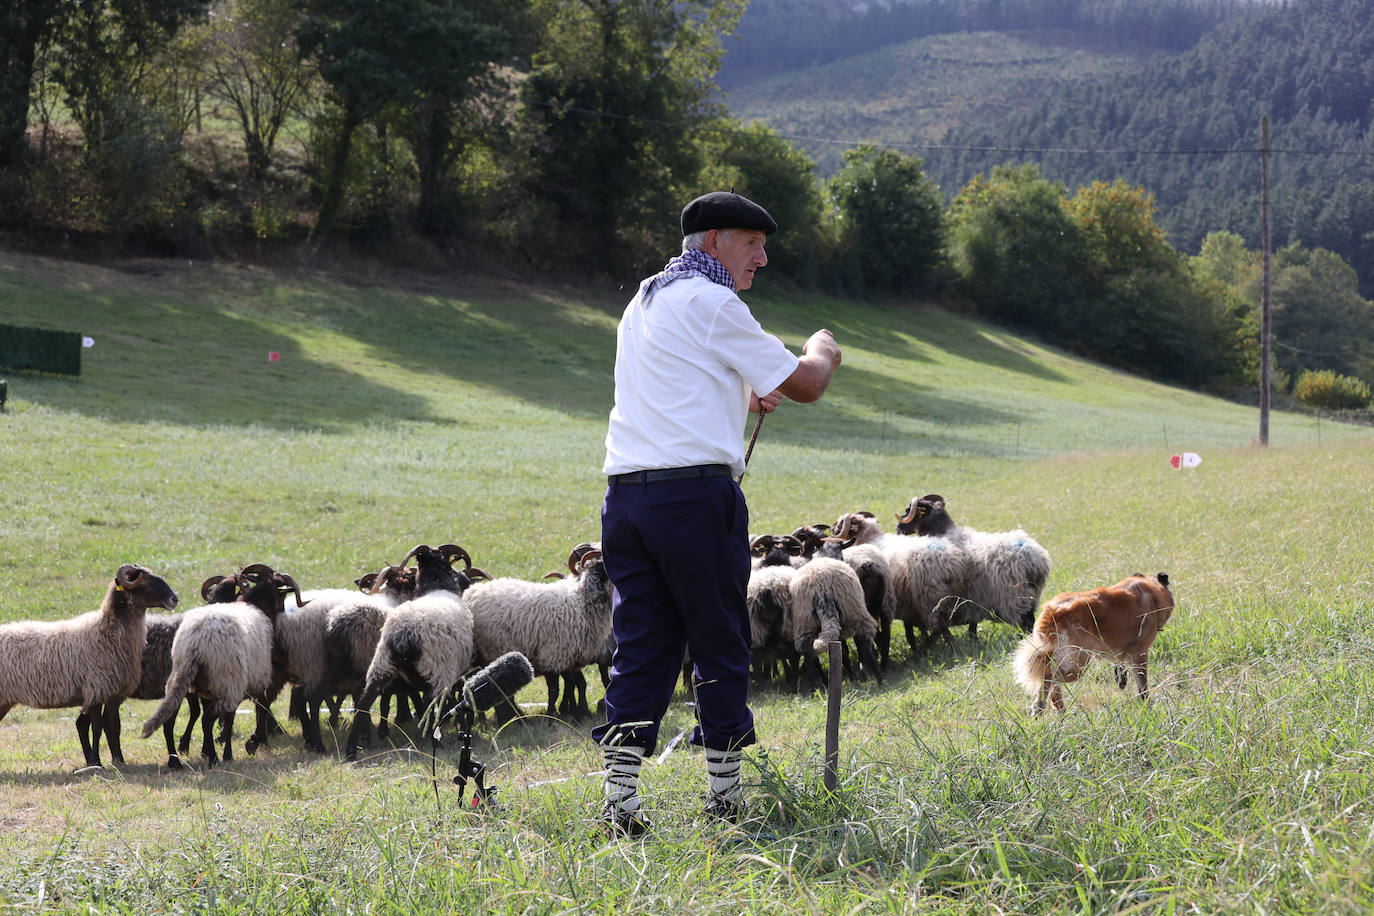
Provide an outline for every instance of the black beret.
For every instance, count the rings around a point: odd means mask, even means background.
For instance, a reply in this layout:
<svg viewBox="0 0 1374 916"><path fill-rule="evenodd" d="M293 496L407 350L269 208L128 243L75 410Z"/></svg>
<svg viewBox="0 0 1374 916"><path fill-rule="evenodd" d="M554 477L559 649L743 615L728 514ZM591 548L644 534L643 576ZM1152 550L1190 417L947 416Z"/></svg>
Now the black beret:
<svg viewBox="0 0 1374 916"><path fill-rule="evenodd" d="M688 203L683 209L681 215L681 229L684 236L712 229L750 229L770 234L777 230L777 223L765 209L747 198L733 192L716 191L700 196Z"/></svg>

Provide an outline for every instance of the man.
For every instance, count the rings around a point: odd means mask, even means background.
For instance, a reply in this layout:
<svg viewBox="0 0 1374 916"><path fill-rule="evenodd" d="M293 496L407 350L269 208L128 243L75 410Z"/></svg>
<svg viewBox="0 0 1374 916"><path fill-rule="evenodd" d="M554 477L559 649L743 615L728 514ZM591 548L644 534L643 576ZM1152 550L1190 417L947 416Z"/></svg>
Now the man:
<svg viewBox="0 0 1374 916"><path fill-rule="evenodd" d="M744 430L748 411L769 413L785 398L808 403L821 397L842 357L830 331L820 329L805 342L800 360L760 327L736 292L751 288L756 271L767 264L764 240L778 227L765 208L733 192L712 192L689 202L682 212L683 253L643 283L625 311L618 329L614 408L610 415L604 471L609 478L602 515L602 546L606 568L614 586L613 625L617 645L606 695L607 722L591 733L602 747L606 767L603 824L611 834L638 835L648 826L639 809L638 778L643 758L655 750L660 722L670 703L686 647L692 659L698 723L691 741L705 747L709 788L706 813L730 820L739 819L741 749L755 741L749 697L750 634L744 597L750 568L747 508L736 479L744 473Z"/></svg>

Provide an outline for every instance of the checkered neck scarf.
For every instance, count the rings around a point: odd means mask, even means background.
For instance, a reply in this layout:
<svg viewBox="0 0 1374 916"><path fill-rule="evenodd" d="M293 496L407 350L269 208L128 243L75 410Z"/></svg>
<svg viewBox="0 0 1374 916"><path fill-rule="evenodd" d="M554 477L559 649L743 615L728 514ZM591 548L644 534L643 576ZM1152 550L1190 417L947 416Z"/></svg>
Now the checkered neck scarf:
<svg viewBox="0 0 1374 916"><path fill-rule="evenodd" d="M693 276L700 276L736 292L736 287L733 278L721 262L703 251L692 249L670 260L661 272L645 280L641 286L641 299L647 300L659 289L675 280Z"/></svg>

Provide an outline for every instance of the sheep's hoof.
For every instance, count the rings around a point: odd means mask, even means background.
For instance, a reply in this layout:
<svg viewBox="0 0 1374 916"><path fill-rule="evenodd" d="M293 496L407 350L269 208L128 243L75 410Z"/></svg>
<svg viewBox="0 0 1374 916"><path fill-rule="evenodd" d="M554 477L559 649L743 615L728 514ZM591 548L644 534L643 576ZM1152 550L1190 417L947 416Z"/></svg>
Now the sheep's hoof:
<svg viewBox="0 0 1374 916"><path fill-rule="evenodd" d="M258 748L260 743L258 738L255 736L249 738L245 744L245 750L248 755L253 756Z"/></svg>
<svg viewBox="0 0 1374 916"><path fill-rule="evenodd" d="M182 762L177 756L169 756L167 763L168 770L173 771L179 771L184 768Z"/></svg>

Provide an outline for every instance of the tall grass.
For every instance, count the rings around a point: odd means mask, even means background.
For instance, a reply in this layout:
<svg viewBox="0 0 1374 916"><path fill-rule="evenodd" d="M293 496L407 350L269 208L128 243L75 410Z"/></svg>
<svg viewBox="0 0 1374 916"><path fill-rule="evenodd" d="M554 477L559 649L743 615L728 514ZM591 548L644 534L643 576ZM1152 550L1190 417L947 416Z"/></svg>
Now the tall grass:
<svg viewBox="0 0 1374 916"><path fill-rule="evenodd" d="M901 637L885 684L845 684L840 791L831 797L821 785L824 703L767 688L754 698L762 743L747 758L751 822L738 831L703 821L700 754L682 745L645 767L649 838L608 843L595 830L600 765L583 724L531 716L500 729L482 724L474 750L501 791L500 813L472 813L451 785L456 747L447 733L432 778L426 737L353 765L301 753L296 729L254 758L176 775L159 768L160 742L125 741L126 767L79 773L72 711L12 710L0 724L0 901L19 911L712 912L1367 912L1372 904L1370 721L1374 514L1369 430L1276 415L1269 449L1253 447L1254 411L1101 369L974 322L923 309L881 311L813 296L757 298L761 319L795 345L822 323L835 331L846 360L822 405L786 407L766 421L745 483L756 531L829 520L856 507L897 512L913 494L942 492L961 524L1030 530L1055 559L1049 592L1102 584L1134 571L1168 571L1181 605L1151 654L1153 700L1143 706L1117 691L1107 671L1090 669L1065 715L1031 719L1007 665L1018 634L993 624L915 658ZM559 291L376 275L362 282L216 266L162 267L161 277L0 254L0 321L79 330L95 338L79 379L10 376L10 409L0 416L0 620L65 617L94 607L119 562L143 562L167 577L190 604L203 577L257 560L288 570L306 587L341 584L424 541L457 540L493 573L536 577L559 566L572 543L596 535L601 451L620 289ZM664 722L665 741L693 722L682 695ZM1168 454L1187 448L1204 456L1198 469L1171 470ZM152 708L135 701L123 713L126 739ZM542 683L520 698L542 704Z"/></svg>

